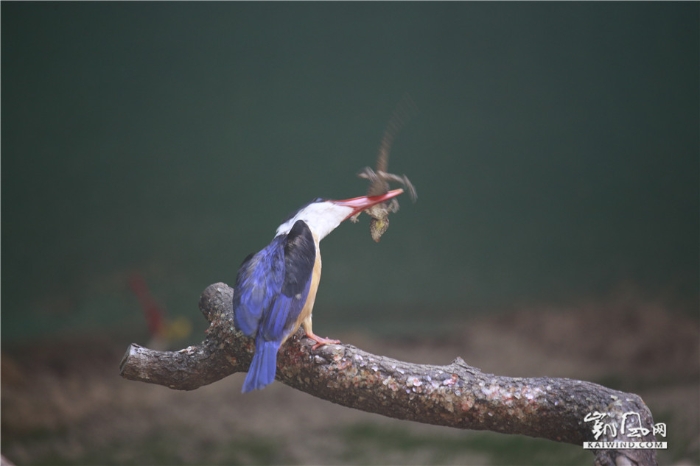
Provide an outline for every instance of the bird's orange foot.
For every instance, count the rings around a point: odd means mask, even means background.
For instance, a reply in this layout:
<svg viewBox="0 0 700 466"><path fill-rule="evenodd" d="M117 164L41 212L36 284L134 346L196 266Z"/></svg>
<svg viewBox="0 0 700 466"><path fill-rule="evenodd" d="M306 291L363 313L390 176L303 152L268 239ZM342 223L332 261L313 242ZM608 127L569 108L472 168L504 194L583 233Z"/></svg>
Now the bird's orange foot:
<svg viewBox="0 0 700 466"><path fill-rule="evenodd" d="M313 333L306 332L306 336L309 338L315 341L316 343L312 348L312 350L315 350L322 346L330 344L338 344L341 342L338 340L323 338L318 336Z"/></svg>

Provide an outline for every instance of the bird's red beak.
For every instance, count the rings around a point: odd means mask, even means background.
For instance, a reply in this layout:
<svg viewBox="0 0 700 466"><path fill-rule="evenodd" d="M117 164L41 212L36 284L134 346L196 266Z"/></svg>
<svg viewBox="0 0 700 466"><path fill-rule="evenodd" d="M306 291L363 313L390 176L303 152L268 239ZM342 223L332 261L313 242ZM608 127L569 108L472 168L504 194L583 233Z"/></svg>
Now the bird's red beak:
<svg viewBox="0 0 700 466"><path fill-rule="evenodd" d="M376 204L384 202L403 193L403 189L395 189L397 190L392 190L382 195L374 196L364 196L343 200L332 200L332 203L343 206L352 207L353 209L352 213L346 217L346 219Z"/></svg>

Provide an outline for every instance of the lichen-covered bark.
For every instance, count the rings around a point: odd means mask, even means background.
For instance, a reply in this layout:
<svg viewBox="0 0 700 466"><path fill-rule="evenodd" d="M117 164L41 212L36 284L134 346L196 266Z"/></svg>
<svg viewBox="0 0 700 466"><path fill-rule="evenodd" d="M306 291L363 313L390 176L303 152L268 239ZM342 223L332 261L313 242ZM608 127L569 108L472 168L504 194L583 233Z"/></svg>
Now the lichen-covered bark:
<svg viewBox="0 0 700 466"><path fill-rule="evenodd" d="M346 406L395 418L459 428L525 435L580 445L585 441L612 441L608 431L595 440L589 423L584 422L585 415L597 411L619 419L627 412L639 413L645 426L653 425L650 411L637 395L616 391L585 381L551 378L511 378L485 373L468 365L460 358L445 366L412 364L368 353L350 345L328 345L312 351L312 343L301 330L281 348L278 358L277 380L312 395ZM222 282L207 287L200 300L200 308L210 324L204 343L175 352L154 351L132 344L121 362L121 375L128 379L163 385L174 389L191 390L214 382L234 373L246 371L252 358L254 347L252 340L237 332L233 325L232 304L233 290ZM595 450L596 464L605 465L637 464L656 465L654 450ZM638 441L655 441L651 432Z"/></svg>

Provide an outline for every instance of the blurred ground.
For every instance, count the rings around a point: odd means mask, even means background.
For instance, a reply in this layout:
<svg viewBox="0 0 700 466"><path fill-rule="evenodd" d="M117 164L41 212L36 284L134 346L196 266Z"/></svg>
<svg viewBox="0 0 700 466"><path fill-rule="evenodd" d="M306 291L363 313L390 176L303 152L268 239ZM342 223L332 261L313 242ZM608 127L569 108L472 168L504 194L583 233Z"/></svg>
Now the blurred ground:
<svg viewBox="0 0 700 466"><path fill-rule="evenodd" d="M241 396L242 373L193 392L179 392L156 386L122 380L117 371L127 342L94 338L74 338L41 345L2 349L2 454L16 464L513 464L591 464L592 456L578 447L522 437L463 431L398 421L330 404L277 383L261 392ZM700 335L698 321L658 303L623 296L604 302L591 303L568 309L527 309L464 323L445 335L425 337L381 339L363 334L332 335L366 350L413 362L447 364L458 356L486 372L515 376L552 376L584 379L641 395L652 411L656 422L666 422L669 451L659 451L659 464L699 464L700 402Z"/></svg>

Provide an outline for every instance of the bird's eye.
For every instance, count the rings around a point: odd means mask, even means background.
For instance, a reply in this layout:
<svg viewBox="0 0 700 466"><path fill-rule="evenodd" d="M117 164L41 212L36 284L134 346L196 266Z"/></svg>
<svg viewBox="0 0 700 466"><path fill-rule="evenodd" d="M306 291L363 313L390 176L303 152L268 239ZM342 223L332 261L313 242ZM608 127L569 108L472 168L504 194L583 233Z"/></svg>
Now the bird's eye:
<svg viewBox="0 0 700 466"><path fill-rule="evenodd" d="M316 198L311 202L315 203L322 202L325 200L322 198L318 197Z"/></svg>

